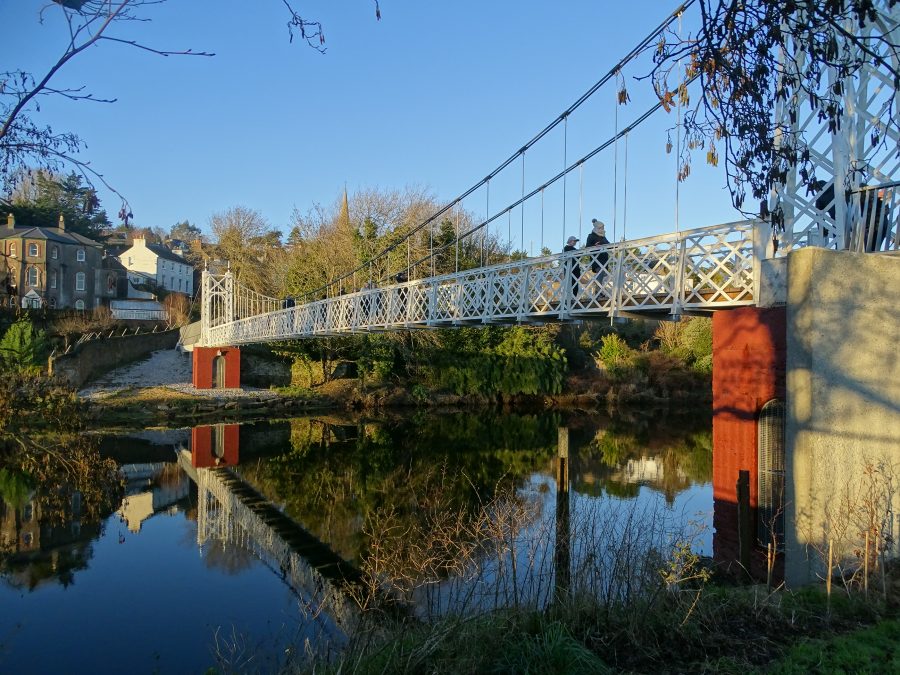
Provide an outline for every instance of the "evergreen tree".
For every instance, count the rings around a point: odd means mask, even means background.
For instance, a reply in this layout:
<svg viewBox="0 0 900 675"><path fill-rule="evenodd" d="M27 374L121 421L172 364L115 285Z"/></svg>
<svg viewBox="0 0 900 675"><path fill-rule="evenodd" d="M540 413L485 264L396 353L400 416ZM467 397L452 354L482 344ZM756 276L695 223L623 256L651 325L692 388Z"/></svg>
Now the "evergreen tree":
<svg viewBox="0 0 900 675"><path fill-rule="evenodd" d="M6 371L20 371L43 367L49 345L44 330L36 330L28 317L21 317L6 332L0 342L0 362Z"/></svg>

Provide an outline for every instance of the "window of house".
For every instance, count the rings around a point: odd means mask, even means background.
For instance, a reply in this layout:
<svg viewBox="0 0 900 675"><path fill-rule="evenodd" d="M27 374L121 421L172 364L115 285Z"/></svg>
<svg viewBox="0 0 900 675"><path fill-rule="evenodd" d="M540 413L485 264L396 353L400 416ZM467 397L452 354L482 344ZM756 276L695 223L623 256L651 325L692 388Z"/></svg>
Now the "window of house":
<svg viewBox="0 0 900 675"><path fill-rule="evenodd" d="M51 289L56 289L57 287L58 279L57 270L51 270L49 274L50 286Z"/></svg>
<svg viewBox="0 0 900 675"><path fill-rule="evenodd" d="M58 246L53 246L51 250L51 255L52 259L58 259L59 255L59 251Z"/></svg>
<svg viewBox="0 0 900 675"><path fill-rule="evenodd" d="M27 271L27 285L34 287L38 286L39 276L37 267L29 267Z"/></svg>
<svg viewBox="0 0 900 675"><path fill-rule="evenodd" d="M16 244L14 243L10 243L9 251L9 255L12 257L16 257Z"/></svg>
<svg viewBox="0 0 900 675"><path fill-rule="evenodd" d="M75 289L78 291L85 291L85 272L77 272L76 275L76 282Z"/></svg>
<svg viewBox="0 0 900 675"><path fill-rule="evenodd" d="M38 257L39 253L38 243L28 243L28 255L34 257Z"/></svg>
<svg viewBox="0 0 900 675"><path fill-rule="evenodd" d="M79 262L84 262L86 259L85 249L81 248L77 250L76 255L76 260Z"/></svg>
<svg viewBox="0 0 900 675"><path fill-rule="evenodd" d="M784 471L785 403L779 399L772 399L763 406L759 413L758 426L758 537L763 546L773 542L779 550L783 545L784 531Z"/></svg>
<svg viewBox="0 0 900 675"><path fill-rule="evenodd" d="M182 289L182 280L180 279L178 279L178 290L181 291Z"/></svg>
<svg viewBox="0 0 900 675"><path fill-rule="evenodd" d="M84 310L85 306L84 301L80 299L77 299L75 303L75 309L78 310Z"/></svg>

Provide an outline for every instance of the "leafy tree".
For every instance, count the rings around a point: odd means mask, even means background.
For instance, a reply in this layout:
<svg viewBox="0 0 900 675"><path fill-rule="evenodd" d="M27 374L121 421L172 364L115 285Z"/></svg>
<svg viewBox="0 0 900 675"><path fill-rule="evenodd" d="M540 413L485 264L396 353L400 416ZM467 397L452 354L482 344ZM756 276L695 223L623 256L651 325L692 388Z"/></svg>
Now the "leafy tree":
<svg viewBox="0 0 900 675"><path fill-rule="evenodd" d="M179 240L188 243L193 241L202 239L202 231L196 226L186 220L177 223L171 227L168 237L171 240Z"/></svg>
<svg viewBox="0 0 900 675"><path fill-rule="evenodd" d="M678 178L688 177L691 152L702 150L712 165L723 156L734 205L742 210L748 196L756 200L767 199L772 189L784 185L791 170L797 169L797 190L820 190L810 149L812 138L793 124L806 112L801 108L806 105L828 130L839 129L846 108L844 82L858 79L867 62L878 66L895 88L900 87L900 50L896 32L883 32L877 25L870 36L859 29L873 25L877 11L894 7L895 0L698 0L702 20L698 29L684 36L671 35L653 46L656 65L651 75L657 93L667 111L682 106L685 135ZM889 151L897 152L899 124L895 98L889 102L878 121L882 132L871 139L873 144L885 143ZM700 100L691 101L687 86L693 78L700 78ZM784 107L785 121L772 118L779 105ZM849 167L860 172L865 167Z"/></svg>
<svg viewBox="0 0 900 675"><path fill-rule="evenodd" d="M0 361L6 371L32 370L42 366L48 350L48 342L44 331L35 329L29 318L21 317L6 332L0 342Z"/></svg>
<svg viewBox="0 0 900 675"><path fill-rule="evenodd" d="M210 218L210 226L216 242L208 253L228 262L237 282L257 292L271 294L277 292L272 275L274 268L274 261L281 250L281 233L277 230L269 228L268 223L258 211L242 206L236 206L215 214Z"/></svg>
<svg viewBox="0 0 900 675"><path fill-rule="evenodd" d="M73 172L63 176L46 171L39 170L22 180L12 195L8 209L14 216L18 226L28 226L55 227L61 214L64 218L66 229L96 240L101 236L101 230L111 224L94 188L86 184L83 177Z"/></svg>

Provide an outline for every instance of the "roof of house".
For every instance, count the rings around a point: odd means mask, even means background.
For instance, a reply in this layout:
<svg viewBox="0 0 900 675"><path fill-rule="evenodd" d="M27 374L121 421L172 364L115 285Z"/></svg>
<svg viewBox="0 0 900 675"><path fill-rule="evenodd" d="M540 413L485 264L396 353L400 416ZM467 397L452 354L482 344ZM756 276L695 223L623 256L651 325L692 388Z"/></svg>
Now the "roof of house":
<svg viewBox="0 0 900 675"><path fill-rule="evenodd" d="M160 257L167 260L177 262L183 265L190 266L190 264L182 257L176 254L166 247L162 245L147 243L146 247Z"/></svg>
<svg viewBox="0 0 900 675"><path fill-rule="evenodd" d="M59 229L54 227L16 227L11 229L7 227L0 225L0 239L17 238L42 239L70 245L83 245L102 248L102 244L77 233Z"/></svg>
<svg viewBox="0 0 900 675"><path fill-rule="evenodd" d="M179 263L186 266L191 267L192 265L181 256L179 256L163 245L147 243L142 244L149 250L162 259ZM132 249L139 246L136 244L132 243L132 245L117 253L118 257L120 257Z"/></svg>

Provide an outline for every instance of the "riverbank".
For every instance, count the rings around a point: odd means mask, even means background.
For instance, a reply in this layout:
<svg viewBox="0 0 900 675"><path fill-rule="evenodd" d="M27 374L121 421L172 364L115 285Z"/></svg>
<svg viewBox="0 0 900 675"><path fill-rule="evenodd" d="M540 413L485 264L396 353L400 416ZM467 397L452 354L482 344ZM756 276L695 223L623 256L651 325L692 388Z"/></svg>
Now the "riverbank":
<svg viewBox="0 0 900 675"><path fill-rule="evenodd" d="M711 397L710 374L679 366L676 360L657 354L630 368L606 368L587 363L575 368L562 380L557 392L510 393L475 391L460 393L416 373L403 375L339 377L315 385L262 388L246 387L238 389L197 389L192 386L190 356L171 350L152 353L149 358L111 372L78 393L85 402L85 422L91 426L193 424L212 419L229 421L265 416L284 416L322 410L382 411L393 409L465 409L493 407L533 410L550 409L570 409L583 410L645 407L650 408L682 407L709 404Z"/></svg>
<svg viewBox="0 0 900 675"><path fill-rule="evenodd" d="M290 387L271 389L195 389L190 386L128 386L99 395L82 397L88 404L84 413L84 421L89 426L146 425L189 425L206 421L234 421L264 417L286 417L312 412L348 410L359 412L411 409L464 410L492 407L523 410L604 410L639 407L655 410L707 403L705 395L663 398L629 389L625 391L612 387L603 392L566 392L556 395L534 395L462 396L445 391L430 391L414 386L406 387L395 384L364 385L359 380L343 379L330 382L313 389Z"/></svg>
<svg viewBox="0 0 900 675"><path fill-rule="evenodd" d="M329 671L317 666L307 672L395 673L522 672L549 673L605 673L624 672L683 673L833 673L840 672L871 673L900 672L900 571L895 567L887 572L884 591L866 598L859 589L837 591L829 602L823 589L814 587L791 592L779 588L771 592L762 586L732 586L690 578L660 589L661 593L632 604L602 603L581 595L564 599L545 611L510 609L464 619L452 617L428 625L418 624L388 629L385 640L353 646Z"/></svg>

